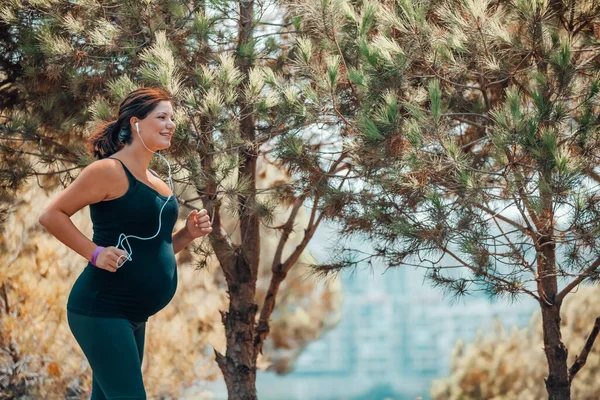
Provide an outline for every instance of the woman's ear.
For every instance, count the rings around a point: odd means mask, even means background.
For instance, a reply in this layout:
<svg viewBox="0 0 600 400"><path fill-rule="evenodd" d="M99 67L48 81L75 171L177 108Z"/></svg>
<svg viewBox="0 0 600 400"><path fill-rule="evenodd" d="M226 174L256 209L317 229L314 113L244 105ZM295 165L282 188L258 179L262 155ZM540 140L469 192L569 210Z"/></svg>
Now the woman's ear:
<svg viewBox="0 0 600 400"><path fill-rule="evenodd" d="M139 127L135 125L140 122L139 121L138 118L134 117L131 117L129 122L133 132L134 129L138 129L139 131Z"/></svg>

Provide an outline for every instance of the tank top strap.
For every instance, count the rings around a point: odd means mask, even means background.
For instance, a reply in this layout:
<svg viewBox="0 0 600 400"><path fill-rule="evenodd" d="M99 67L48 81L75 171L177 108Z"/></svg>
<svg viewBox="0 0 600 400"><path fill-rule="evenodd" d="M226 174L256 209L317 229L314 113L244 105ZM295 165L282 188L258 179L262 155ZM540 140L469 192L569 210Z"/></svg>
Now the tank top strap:
<svg viewBox="0 0 600 400"><path fill-rule="evenodd" d="M136 179L133 175L121 160L113 157L108 157L108 158L116 160L120 162L124 169L128 178L130 186L131 186L135 185L136 181Z"/></svg>

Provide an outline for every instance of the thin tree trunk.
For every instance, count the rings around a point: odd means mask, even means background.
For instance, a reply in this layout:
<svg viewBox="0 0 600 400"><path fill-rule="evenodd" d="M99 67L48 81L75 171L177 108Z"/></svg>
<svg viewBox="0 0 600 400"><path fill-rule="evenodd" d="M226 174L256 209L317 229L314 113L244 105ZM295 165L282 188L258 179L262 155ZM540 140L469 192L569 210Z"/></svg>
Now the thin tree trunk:
<svg viewBox="0 0 600 400"><path fill-rule="evenodd" d="M255 299L260 252L260 218L256 211L256 165L259 151L255 145L255 123L252 108L242 100L238 104L240 111L240 134L249 145L238 152L240 164L239 179L249 182L249 189L238 195L241 243L235 250L234 265L230 263L222 265L228 286L229 300L229 311L222 314L226 337L227 348L225 357L216 351L216 360L224 376L229 400L257 400L256 386L256 365L258 354L254 341L256 329L256 316L258 308ZM236 65L244 75L245 79L240 85L240 90L248 81L251 62L247 54L242 54L242 49L251 43L254 19L254 0L239 0L239 16L238 55L236 59Z"/></svg>
<svg viewBox="0 0 600 400"><path fill-rule="evenodd" d="M567 360L568 352L562 341L560 329L560 306L555 304L551 306L542 303L542 315L543 331L544 347L549 369L549 374L545 381L547 391L549 400L570 400L570 385L568 373Z"/></svg>
<svg viewBox="0 0 600 400"><path fill-rule="evenodd" d="M255 333L255 318L257 311L257 306L254 301L255 289L255 281L247 273L250 269L248 263L240 262L236 271L242 273L236 277L236 282L229 282L229 289L230 303L228 312L223 314L223 321L225 328L227 349L225 357L216 351L216 360L223 374L227 388L229 400L257 400L256 387L256 362L257 356L253 341Z"/></svg>
<svg viewBox="0 0 600 400"><path fill-rule="evenodd" d="M545 381L549 400L570 400L570 383L567 362L568 351L561 339L561 320L560 313L562 301L558 297L558 287L556 273L556 245L554 235L554 223L553 200L551 188L551 172L548 168L547 163L542 165L543 172L541 176L540 189L540 196L542 208L538 219L540 223L540 235L538 239L538 264L540 300L542 315L544 350L548 362L549 374ZM550 158L551 154L545 155Z"/></svg>
<svg viewBox="0 0 600 400"><path fill-rule="evenodd" d="M542 290L540 297L540 301L542 314L542 324L544 345L544 349L548 364L549 374L545 381L547 391L549 396L549 400L570 400L570 383L567 362L568 351L562 341L561 330L561 321L560 312L562 302L557 300L557 282L555 272L555 244L545 236L540 239L541 253L539 263L544 266L540 275L542 277L540 286Z"/></svg>

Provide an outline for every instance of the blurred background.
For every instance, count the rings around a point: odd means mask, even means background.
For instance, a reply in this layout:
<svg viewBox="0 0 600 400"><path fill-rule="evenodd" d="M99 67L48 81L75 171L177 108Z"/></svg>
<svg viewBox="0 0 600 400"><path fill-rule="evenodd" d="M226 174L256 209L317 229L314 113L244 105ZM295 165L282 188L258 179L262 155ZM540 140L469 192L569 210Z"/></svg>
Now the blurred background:
<svg viewBox="0 0 600 400"><path fill-rule="evenodd" d="M443 296L440 291L426 284L422 271L411 267L384 269L363 265L352 270L342 271L338 276L325 278L319 285L330 285L335 278L342 283L342 300L338 324L318 339L308 344L295 362L293 371L283 376L261 371L257 379L259 398L269 400L378 400L391 399L398 400L431 399L430 389L434 380L450 374L452 357L457 341L474 342L477 336L497 332L501 326L508 332L528 325L538 304L525 297L517 304L489 298L483 294L473 294L456 301ZM318 261L325 262L336 244L365 249L365 244L358 240L341 240L332 226L323 226L310 244L310 251ZM204 386L210 389L218 400L227 398L225 385L221 380Z"/></svg>

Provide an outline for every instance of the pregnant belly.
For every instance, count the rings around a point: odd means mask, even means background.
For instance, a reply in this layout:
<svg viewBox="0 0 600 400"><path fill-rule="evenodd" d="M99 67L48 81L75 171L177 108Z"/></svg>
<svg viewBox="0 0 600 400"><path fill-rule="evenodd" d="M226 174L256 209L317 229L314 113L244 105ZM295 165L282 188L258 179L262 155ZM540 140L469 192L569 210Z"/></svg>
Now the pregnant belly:
<svg viewBox="0 0 600 400"><path fill-rule="evenodd" d="M163 258L159 261L148 259L137 259L132 262L126 262L115 274L114 287L106 286L106 292L108 295L112 291L113 296L118 295L129 303L149 316L154 314L166 306L170 301L175 293L177 285L177 271L174 257L167 259Z"/></svg>

